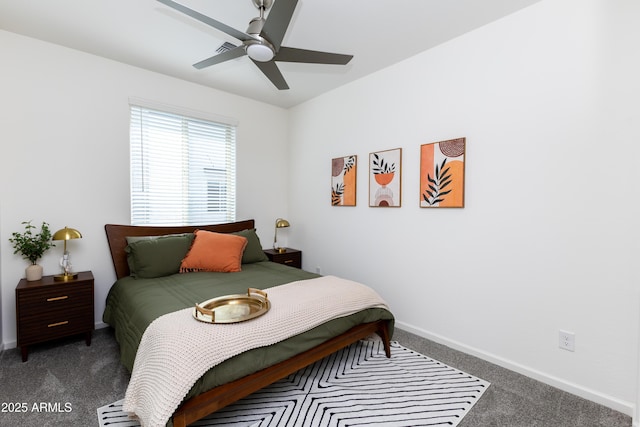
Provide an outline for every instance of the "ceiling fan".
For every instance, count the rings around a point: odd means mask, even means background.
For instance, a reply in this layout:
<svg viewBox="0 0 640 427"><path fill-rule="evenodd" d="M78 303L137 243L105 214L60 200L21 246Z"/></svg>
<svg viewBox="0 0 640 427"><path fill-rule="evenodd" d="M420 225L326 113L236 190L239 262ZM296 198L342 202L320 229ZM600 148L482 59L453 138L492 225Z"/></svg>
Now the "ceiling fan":
<svg viewBox="0 0 640 427"><path fill-rule="evenodd" d="M157 0L174 9L221 31L241 41L241 45L201 61L193 65L197 70L247 55L254 63L279 90L290 89L274 61L306 63L346 65L354 56L348 55L301 49L287 47L281 45L283 39L297 4L298 0L277 0L272 8L274 0L252 0L254 4L260 11L260 16L251 20L246 32L239 31L220 22L191 9L172 0ZM263 13L271 8L266 20Z"/></svg>

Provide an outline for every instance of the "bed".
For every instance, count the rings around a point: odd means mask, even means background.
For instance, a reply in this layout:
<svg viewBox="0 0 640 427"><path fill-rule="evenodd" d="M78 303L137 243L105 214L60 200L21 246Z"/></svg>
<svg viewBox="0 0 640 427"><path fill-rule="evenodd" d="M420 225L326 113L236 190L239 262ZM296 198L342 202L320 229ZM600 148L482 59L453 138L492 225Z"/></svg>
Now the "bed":
<svg viewBox="0 0 640 427"><path fill-rule="evenodd" d="M316 274L268 261L262 252L253 219L231 223L202 226L157 227L106 224L105 229L117 279L108 294L103 320L114 329L116 338L119 343L122 363L131 373L142 337L148 326L160 316L193 306L197 303L218 296L244 292L249 287L268 290L279 285L319 278ZM350 315L330 320L309 330L269 346L249 350L222 362L208 371L193 385L168 424L177 427L183 427L307 366L346 346L375 333L385 342L386 357L390 357L389 341L393 331L394 316L384 308L368 308ZM204 234L200 230L214 234L237 235L247 238L247 243L242 254L241 271L227 272L202 272L174 273L175 267L164 261L158 271L153 271L155 260L139 258L133 249L152 246L149 240L159 239L168 240L184 236L192 237L194 233ZM191 241L187 251L190 255L196 243ZM175 247L170 255L175 257Z"/></svg>

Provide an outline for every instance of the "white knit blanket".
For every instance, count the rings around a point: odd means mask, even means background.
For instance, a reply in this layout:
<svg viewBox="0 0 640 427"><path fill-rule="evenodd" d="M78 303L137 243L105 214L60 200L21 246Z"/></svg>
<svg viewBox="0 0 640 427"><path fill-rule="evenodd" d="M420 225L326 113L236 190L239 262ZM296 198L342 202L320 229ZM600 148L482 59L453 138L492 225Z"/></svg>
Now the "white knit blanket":
<svg viewBox="0 0 640 427"><path fill-rule="evenodd" d="M236 355L251 349L271 345L311 329L329 320L349 315L364 309L378 307L388 309L387 304L374 290L362 284L332 276L293 282L267 289L268 297L272 306L266 314L248 321L232 324L208 324L195 320L192 315L193 307L164 315L153 321L144 333L137 353L130 382L127 389L123 406L123 410L139 420L143 427L164 427L195 382L211 368Z"/></svg>

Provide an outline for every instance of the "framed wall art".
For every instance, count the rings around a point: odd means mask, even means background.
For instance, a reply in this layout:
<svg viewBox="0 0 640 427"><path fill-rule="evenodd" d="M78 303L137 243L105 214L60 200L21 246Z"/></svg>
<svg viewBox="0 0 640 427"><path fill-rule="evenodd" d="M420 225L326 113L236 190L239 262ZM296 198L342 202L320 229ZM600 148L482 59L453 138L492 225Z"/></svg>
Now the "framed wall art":
<svg viewBox="0 0 640 427"><path fill-rule="evenodd" d="M332 159L331 195L331 206L356 206L356 189L357 155L348 156Z"/></svg>
<svg viewBox="0 0 640 427"><path fill-rule="evenodd" d="M370 153L369 158L369 207L401 207L401 188L402 148L388 150Z"/></svg>
<svg viewBox="0 0 640 427"><path fill-rule="evenodd" d="M466 138L458 138L439 142L421 145L420 156L420 207L429 208L464 208L466 144Z"/></svg>

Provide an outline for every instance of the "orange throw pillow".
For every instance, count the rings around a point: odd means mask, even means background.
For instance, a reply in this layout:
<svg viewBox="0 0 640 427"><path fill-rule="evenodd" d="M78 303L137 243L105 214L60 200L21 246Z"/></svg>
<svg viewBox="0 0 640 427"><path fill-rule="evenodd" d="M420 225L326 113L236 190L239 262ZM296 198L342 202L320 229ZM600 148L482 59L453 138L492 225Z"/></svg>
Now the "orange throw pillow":
<svg viewBox="0 0 640 427"><path fill-rule="evenodd" d="M192 245L186 256L182 261L180 268L181 273L201 271L220 272L236 272L241 271L241 262L243 253L247 243L247 239L237 235L213 232L202 230L194 230L195 237Z"/></svg>

